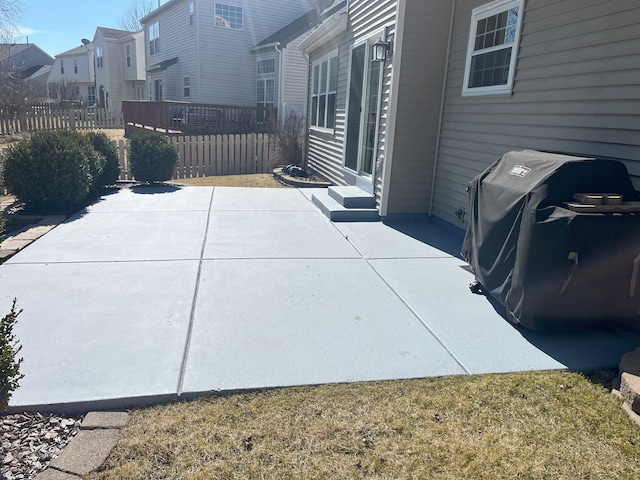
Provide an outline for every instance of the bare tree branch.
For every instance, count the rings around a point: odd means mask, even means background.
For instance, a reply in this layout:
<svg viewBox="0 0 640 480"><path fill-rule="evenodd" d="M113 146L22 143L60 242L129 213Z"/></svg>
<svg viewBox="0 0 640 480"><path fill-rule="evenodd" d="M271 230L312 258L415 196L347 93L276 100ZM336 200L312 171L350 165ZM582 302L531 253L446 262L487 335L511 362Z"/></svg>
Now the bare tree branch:
<svg viewBox="0 0 640 480"><path fill-rule="evenodd" d="M123 30L132 31L139 31L142 27L139 21L142 18L152 11L156 9L158 4L157 0L132 0L122 15L117 26Z"/></svg>
<svg viewBox="0 0 640 480"><path fill-rule="evenodd" d="M0 41L10 41L10 39L16 36L17 30L17 23L22 17L24 10L24 8L22 0L0 0Z"/></svg>

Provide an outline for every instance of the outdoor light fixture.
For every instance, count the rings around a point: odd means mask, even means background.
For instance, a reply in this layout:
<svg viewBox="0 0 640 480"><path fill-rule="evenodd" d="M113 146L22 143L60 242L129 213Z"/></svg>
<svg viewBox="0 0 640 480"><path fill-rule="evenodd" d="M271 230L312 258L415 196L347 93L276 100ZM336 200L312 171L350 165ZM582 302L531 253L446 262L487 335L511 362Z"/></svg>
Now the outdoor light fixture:
<svg viewBox="0 0 640 480"><path fill-rule="evenodd" d="M377 62L384 62L387 58L387 54L390 46L389 42L384 41L381 36L378 41L372 45L372 61Z"/></svg>
<svg viewBox="0 0 640 480"><path fill-rule="evenodd" d="M393 34L389 34L389 26L387 26L378 41L372 45L371 54L371 60L375 62L384 62L390 58L392 54Z"/></svg>

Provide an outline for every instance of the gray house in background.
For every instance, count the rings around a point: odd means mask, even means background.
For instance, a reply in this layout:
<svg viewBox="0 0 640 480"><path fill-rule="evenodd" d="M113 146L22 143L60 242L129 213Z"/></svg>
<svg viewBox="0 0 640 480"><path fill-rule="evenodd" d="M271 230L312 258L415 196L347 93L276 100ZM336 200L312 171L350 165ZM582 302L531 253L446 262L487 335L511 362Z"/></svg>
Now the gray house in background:
<svg viewBox="0 0 640 480"><path fill-rule="evenodd" d="M255 57L256 79L256 102L259 107L277 107L281 121L290 113L295 113L306 118L306 109L308 82L308 61L299 48L301 44L323 20L346 6L346 0L331 0L324 3L330 4L327 9L312 9L278 31L266 38L251 49Z"/></svg>
<svg viewBox="0 0 640 480"><path fill-rule="evenodd" d="M46 81L54 59L36 45L31 43L4 43L0 45L0 69L4 71L16 71L21 77L30 81L36 86L36 93L40 94L45 99L47 95Z"/></svg>
<svg viewBox="0 0 640 480"><path fill-rule="evenodd" d="M96 100L100 107L118 111L122 110L122 100L146 100L146 83L144 45L144 31L135 32L99 27L96 31L92 42L95 54L95 72Z"/></svg>
<svg viewBox="0 0 640 480"><path fill-rule="evenodd" d="M636 0L493 0L349 0L347 9L330 17L300 45L312 64L308 106L311 116L309 166L337 184L356 185L374 195L381 216L409 213L431 214L461 228L466 228L467 183L508 150L537 149L623 159L636 186L640 190L640 8ZM386 61L372 62L372 47L380 39L390 43Z"/></svg>
<svg viewBox="0 0 640 480"><path fill-rule="evenodd" d="M277 93L280 88L273 83L273 95L269 89L280 67L271 61L276 55L264 56L263 71L259 74L252 49L270 35L282 29L309 11L310 7L306 0L228 0L214 1L192 0L170 0L140 20L144 29L148 99L153 100L171 100L201 103L247 106L254 106L260 103L280 103ZM275 47L271 45L270 50L275 53ZM256 93L261 85L261 93Z"/></svg>
<svg viewBox="0 0 640 480"><path fill-rule="evenodd" d="M94 46L90 43L80 46L57 55L47 79L48 95L50 101L57 102L64 100L93 104L96 100L95 90L94 55Z"/></svg>

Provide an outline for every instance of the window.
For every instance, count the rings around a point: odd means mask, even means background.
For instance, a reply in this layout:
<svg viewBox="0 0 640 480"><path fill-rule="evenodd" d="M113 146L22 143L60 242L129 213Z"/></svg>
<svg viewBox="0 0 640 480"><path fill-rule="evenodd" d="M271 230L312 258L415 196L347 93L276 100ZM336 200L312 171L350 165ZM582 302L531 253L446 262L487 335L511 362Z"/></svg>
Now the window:
<svg viewBox="0 0 640 480"><path fill-rule="evenodd" d="M95 50L96 60L96 65L98 68L103 67L103 48L102 46L98 46Z"/></svg>
<svg viewBox="0 0 640 480"><path fill-rule="evenodd" d="M56 83L52 83L48 85L48 90L49 98L56 100L58 99L58 90L57 85Z"/></svg>
<svg viewBox="0 0 640 480"><path fill-rule="evenodd" d="M517 49L522 21L523 11L523 0L498 0L473 10L472 16L463 90L463 95L500 94L511 93L517 56Z"/></svg>
<svg viewBox="0 0 640 480"><path fill-rule="evenodd" d="M66 73L64 71L64 60L61 59L60 62L60 73L62 74Z"/></svg>
<svg viewBox="0 0 640 480"><path fill-rule="evenodd" d="M183 89L184 97L190 97L190 78L189 76L185 76L183 79Z"/></svg>
<svg viewBox="0 0 640 480"><path fill-rule="evenodd" d="M95 104L96 100L95 86L94 85L90 85L89 87L88 85L88 103L91 105Z"/></svg>
<svg viewBox="0 0 640 480"><path fill-rule="evenodd" d="M261 60L257 62L257 74L264 74L275 73L276 60L274 59L269 59L265 60Z"/></svg>
<svg viewBox="0 0 640 480"><path fill-rule="evenodd" d="M189 25L192 26L195 24L195 11L194 2L190 2L189 5Z"/></svg>
<svg viewBox="0 0 640 480"><path fill-rule="evenodd" d="M77 86L75 88L75 93L76 95L80 95L80 88L81 87Z"/></svg>
<svg viewBox="0 0 640 480"><path fill-rule="evenodd" d="M332 129L335 123L337 80L338 66L338 57L336 52L332 56L328 57L314 63L312 67L312 90L310 120L313 127Z"/></svg>
<svg viewBox="0 0 640 480"><path fill-rule="evenodd" d="M150 55L153 55L159 53L159 23L155 22L149 26L149 31L148 29L149 37L149 49Z"/></svg>
<svg viewBox="0 0 640 480"><path fill-rule="evenodd" d="M74 72L76 74L78 74L78 60L76 59L73 60Z"/></svg>
<svg viewBox="0 0 640 480"><path fill-rule="evenodd" d="M145 98L145 87L140 85L139 84L136 88L136 99L139 100L144 100Z"/></svg>
<svg viewBox="0 0 640 480"><path fill-rule="evenodd" d="M127 68L130 68L131 66L131 57L130 48L130 44L127 44L126 47L126 64Z"/></svg>
<svg viewBox="0 0 640 480"><path fill-rule="evenodd" d="M220 3L215 3L215 26L218 27L239 30L243 30L243 8L238 6L231 5Z"/></svg>

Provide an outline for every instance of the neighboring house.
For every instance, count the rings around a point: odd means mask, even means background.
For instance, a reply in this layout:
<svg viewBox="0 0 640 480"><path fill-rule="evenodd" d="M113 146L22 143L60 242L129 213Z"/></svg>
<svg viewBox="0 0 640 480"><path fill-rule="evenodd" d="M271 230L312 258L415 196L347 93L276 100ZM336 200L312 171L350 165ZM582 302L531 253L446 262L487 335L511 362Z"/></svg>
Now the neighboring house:
<svg viewBox="0 0 640 480"><path fill-rule="evenodd" d="M312 65L309 93L309 165L336 184L357 185L375 194L380 214L429 213L460 227L466 228L467 183L508 150L535 149L623 159L638 190L640 186L640 9L637 0L564 0L558 3L541 0L349 0L348 9L329 18L301 44ZM380 39L390 42L388 58L382 62L371 61L372 47Z"/></svg>
<svg viewBox="0 0 640 480"><path fill-rule="evenodd" d="M122 100L141 100L146 99L146 76L144 68L144 34L142 30L135 32L98 27L94 35L93 42L95 57L95 79L97 103L100 107L120 111L122 107Z"/></svg>
<svg viewBox="0 0 640 480"><path fill-rule="evenodd" d="M10 43L0 44L0 70L5 71L16 71L21 77L30 81L35 85L36 91L43 97L47 97L46 81L48 74L54 59L36 45L31 43Z"/></svg>
<svg viewBox="0 0 640 480"><path fill-rule="evenodd" d="M346 6L346 0L336 0L326 12L314 8L259 43L251 49L255 57L256 91L256 104L260 107L276 107L280 113L281 122L291 112L306 118L306 111L308 80L308 60L299 49L300 45L313 31L316 26L331 15Z"/></svg>
<svg viewBox="0 0 640 480"><path fill-rule="evenodd" d="M144 27L148 99L153 100L171 100L201 103L246 106L280 104L279 87L274 82L272 91L271 82L281 67L273 62L277 56L274 44L270 47L274 54L271 58L261 57L266 62L258 64L251 49L272 34L282 29L309 11L310 5L304 0L229 0L213 1L191 0L170 0L140 20ZM256 91L262 85L261 94Z"/></svg>
<svg viewBox="0 0 640 480"><path fill-rule="evenodd" d="M56 56L47 79L48 96L51 102L67 101L88 104L94 104L96 100L94 66L94 52L93 45L88 43L62 53Z"/></svg>

